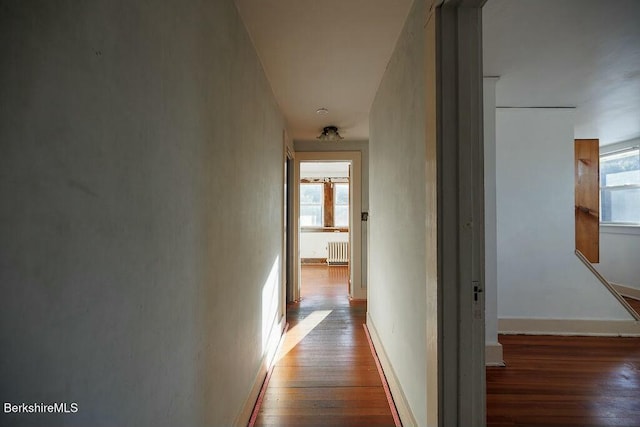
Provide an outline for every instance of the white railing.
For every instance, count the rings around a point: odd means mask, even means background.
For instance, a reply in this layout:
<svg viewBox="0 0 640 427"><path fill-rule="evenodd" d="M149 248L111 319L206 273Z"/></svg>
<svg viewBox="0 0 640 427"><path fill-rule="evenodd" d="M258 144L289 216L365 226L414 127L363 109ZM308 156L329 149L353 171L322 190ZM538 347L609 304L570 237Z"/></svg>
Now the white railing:
<svg viewBox="0 0 640 427"><path fill-rule="evenodd" d="M611 293L629 313L636 321L640 321L640 316L614 288L609 281L600 274L591 263L580 251L576 249L576 255L587 267L596 277Z"/></svg>

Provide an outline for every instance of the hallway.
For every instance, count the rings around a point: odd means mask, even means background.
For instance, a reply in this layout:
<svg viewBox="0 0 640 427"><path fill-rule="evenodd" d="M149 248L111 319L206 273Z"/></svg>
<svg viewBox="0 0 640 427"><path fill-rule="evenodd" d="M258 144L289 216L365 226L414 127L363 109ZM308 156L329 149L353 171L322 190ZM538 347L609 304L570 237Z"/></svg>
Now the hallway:
<svg viewBox="0 0 640 427"><path fill-rule="evenodd" d="M363 326L366 314L366 302L350 302L347 293L348 267L304 266L302 270L301 301L287 306L288 332L280 350L257 416L252 418L257 426L396 426Z"/></svg>

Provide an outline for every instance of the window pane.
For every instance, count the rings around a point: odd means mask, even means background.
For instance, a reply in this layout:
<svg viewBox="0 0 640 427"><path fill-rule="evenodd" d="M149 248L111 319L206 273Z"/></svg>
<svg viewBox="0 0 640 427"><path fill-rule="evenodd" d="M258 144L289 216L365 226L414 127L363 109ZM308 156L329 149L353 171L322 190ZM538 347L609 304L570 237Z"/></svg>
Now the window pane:
<svg viewBox="0 0 640 427"><path fill-rule="evenodd" d="M349 205L349 184L341 183L339 184L335 184L335 205Z"/></svg>
<svg viewBox="0 0 640 427"><path fill-rule="evenodd" d="M321 204L323 199L323 184L300 184L300 204Z"/></svg>
<svg viewBox="0 0 640 427"><path fill-rule="evenodd" d="M626 171L606 174L605 176L606 186L616 186L640 183L640 170L630 171Z"/></svg>
<svg viewBox="0 0 640 427"><path fill-rule="evenodd" d="M620 153L602 156L600 164L601 184L602 187L634 184L640 184L640 150L634 149Z"/></svg>
<svg viewBox="0 0 640 427"><path fill-rule="evenodd" d="M610 190L602 189L601 208L602 221L609 222L623 222L640 223L640 188L632 188L626 189L622 189Z"/></svg>
<svg viewBox="0 0 640 427"><path fill-rule="evenodd" d="M349 183L336 183L334 186L334 226L339 227L349 227Z"/></svg>
<svg viewBox="0 0 640 427"><path fill-rule="evenodd" d="M349 206L336 206L334 212L334 223L336 227L349 227Z"/></svg>
<svg viewBox="0 0 640 427"><path fill-rule="evenodd" d="M322 210L321 206L317 205L302 205L300 208L300 225L304 227L305 226L322 226Z"/></svg>

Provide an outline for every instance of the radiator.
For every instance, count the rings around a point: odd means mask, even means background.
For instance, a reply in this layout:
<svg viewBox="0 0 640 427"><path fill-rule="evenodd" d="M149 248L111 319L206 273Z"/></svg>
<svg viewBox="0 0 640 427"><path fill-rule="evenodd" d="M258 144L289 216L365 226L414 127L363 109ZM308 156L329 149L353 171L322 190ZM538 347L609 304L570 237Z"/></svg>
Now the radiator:
<svg viewBox="0 0 640 427"><path fill-rule="evenodd" d="M328 242L328 249L327 264L332 265L344 265L348 264L349 260L349 242Z"/></svg>

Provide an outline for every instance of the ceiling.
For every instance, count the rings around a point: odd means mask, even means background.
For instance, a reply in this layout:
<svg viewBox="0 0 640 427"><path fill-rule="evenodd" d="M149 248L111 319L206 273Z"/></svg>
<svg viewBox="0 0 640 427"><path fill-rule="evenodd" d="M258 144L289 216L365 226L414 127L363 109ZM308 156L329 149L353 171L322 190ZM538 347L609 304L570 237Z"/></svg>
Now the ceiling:
<svg viewBox="0 0 640 427"><path fill-rule="evenodd" d="M640 137L640 0L489 0L483 9L484 75L501 76L496 87L497 105L504 107L576 107L575 137L580 138L600 138L603 145ZM368 140L368 114L377 89L413 0L234 0L253 41L277 100L284 114L290 136L295 140L313 140L327 124L338 126L343 137L349 140ZM315 112L320 108L329 109L328 115L320 115Z"/></svg>
<svg viewBox="0 0 640 427"><path fill-rule="evenodd" d="M497 105L508 107L576 107L575 138L599 138L603 145L640 137L640 0L489 0L483 9L483 43L484 75L500 76L496 86Z"/></svg>
<svg viewBox="0 0 640 427"><path fill-rule="evenodd" d="M413 0L236 0L237 7L250 34L276 98L284 114L290 136L295 140L314 140L326 125L336 125L344 138L350 140L367 140L369 131L369 110ZM315 112L320 108L328 108L328 114L320 115Z"/></svg>

